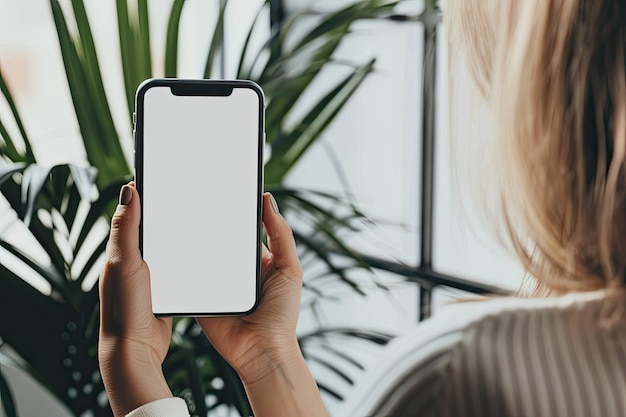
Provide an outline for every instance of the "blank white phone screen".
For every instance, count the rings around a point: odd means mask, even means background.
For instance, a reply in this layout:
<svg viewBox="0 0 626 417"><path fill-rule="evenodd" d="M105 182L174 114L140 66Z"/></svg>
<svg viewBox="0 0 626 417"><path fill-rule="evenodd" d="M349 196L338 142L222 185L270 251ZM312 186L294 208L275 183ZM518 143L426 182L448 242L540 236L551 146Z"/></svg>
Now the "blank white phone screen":
<svg viewBox="0 0 626 417"><path fill-rule="evenodd" d="M175 96L168 86L153 86L146 91L144 98L143 127L143 256L150 269L152 305L154 314L186 314L190 315L244 313L254 307L257 292L259 197L259 141L261 100L255 91L249 88L234 88L230 96Z"/></svg>

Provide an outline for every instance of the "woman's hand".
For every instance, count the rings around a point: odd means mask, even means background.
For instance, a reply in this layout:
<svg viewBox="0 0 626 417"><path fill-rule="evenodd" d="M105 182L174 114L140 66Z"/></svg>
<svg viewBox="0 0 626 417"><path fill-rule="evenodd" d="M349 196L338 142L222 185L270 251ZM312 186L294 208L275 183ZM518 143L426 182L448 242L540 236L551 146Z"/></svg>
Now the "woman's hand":
<svg viewBox="0 0 626 417"><path fill-rule="evenodd" d="M264 194L263 199L263 222L268 238L268 248L263 247L262 266L262 289L260 305L248 316L235 317L197 318L199 323L212 344L237 372L242 380L255 416L259 417L328 416L316 384L304 360L296 338L296 325L298 320L302 282L302 269L299 261L292 231L284 218L280 215L277 204L270 194Z"/></svg>
<svg viewBox="0 0 626 417"><path fill-rule="evenodd" d="M269 250L263 245L262 264L262 291L260 304L252 314L241 317L196 318L211 343L239 374L244 383L254 383L288 363L301 357L296 337L296 325L298 320L302 282L302 270L298 257L292 231L285 219L280 215L278 207L273 197L267 192L263 197L263 224L267 233Z"/></svg>
<svg viewBox="0 0 626 417"><path fill-rule="evenodd" d="M302 273L292 233L271 195L264 194L263 223L268 236L268 248L263 247L262 268L262 291L260 304L252 314L242 317L197 318L199 323L212 344L237 371L241 377L256 415L273 417L301 415L327 416L319 392L299 349L295 331L298 317L302 282ZM100 299L101 311L99 355L101 373L115 416L123 416L141 405L172 396L162 372L161 366L169 347L172 319L155 318L151 307L149 273L139 251L140 200L133 182L121 189L119 204L113 217L105 265L100 278Z"/></svg>
<svg viewBox="0 0 626 417"><path fill-rule="evenodd" d="M99 353L100 368L111 406L116 416L123 416L139 406L160 399L172 396L162 372L161 365L167 353L171 336L172 319L166 318L156 318L152 312L150 294L149 271L140 254L139 240L140 200L133 182L121 188L119 203L111 223L110 239L107 246L106 259L100 278L100 320Z"/></svg>

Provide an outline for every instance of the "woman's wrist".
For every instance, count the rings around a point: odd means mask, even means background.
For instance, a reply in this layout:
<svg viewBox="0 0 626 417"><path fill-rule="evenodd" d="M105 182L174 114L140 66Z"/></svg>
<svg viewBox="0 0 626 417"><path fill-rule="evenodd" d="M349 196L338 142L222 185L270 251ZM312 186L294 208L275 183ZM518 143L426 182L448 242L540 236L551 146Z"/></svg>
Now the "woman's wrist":
<svg viewBox="0 0 626 417"><path fill-rule="evenodd" d="M133 410L145 404L164 398L173 397L163 374L160 360L148 349L121 343L110 345L105 344L100 346L99 355L101 375L106 388L110 404L116 417L124 416Z"/></svg>
<svg viewBox="0 0 626 417"><path fill-rule="evenodd" d="M255 416L260 417L287 417L298 416L327 417L327 413L316 383L309 370L296 340L288 349L282 350L269 349L260 350L258 358L249 368L252 372L246 375L240 375Z"/></svg>
<svg viewBox="0 0 626 417"><path fill-rule="evenodd" d="M248 352L246 356L240 360L240 363L232 364L244 384L252 384L267 377L301 358L302 354L297 341L295 337L283 342L277 342L256 345L254 351Z"/></svg>

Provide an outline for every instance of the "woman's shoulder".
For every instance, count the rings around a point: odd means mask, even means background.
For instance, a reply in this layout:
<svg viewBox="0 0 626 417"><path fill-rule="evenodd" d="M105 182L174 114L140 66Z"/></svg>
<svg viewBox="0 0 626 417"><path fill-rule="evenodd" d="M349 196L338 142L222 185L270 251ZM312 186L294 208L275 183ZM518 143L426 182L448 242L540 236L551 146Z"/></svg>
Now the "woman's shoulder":
<svg viewBox="0 0 626 417"><path fill-rule="evenodd" d="M536 297L508 296L488 297L451 302L440 307L433 316L415 325L391 341L385 349L387 354L381 356L381 361L385 361L388 356L409 357L411 352L419 356L427 356L443 350L448 350L477 329L486 325L492 325L494 321L513 321L518 317L538 316L546 314L555 315L561 314L565 317L572 317L572 313L579 312L583 313L600 311L607 298L607 291L593 291L589 292L572 293L561 296L540 298ZM396 355L390 355L393 351Z"/></svg>
<svg viewBox="0 0 626 417"><path fill-rule="evenodd" d="M412 328L405 336L410 338L412 333L424 334L426 332L432 332L436 334L460 331L483 324L487 319L502 319L520 316L563 313L567 314L577 311L597 311L601 306L605 305L610 293L605 290L576 292L559 296L549 297L499 296L453 301L440 307L438 311L430 318Z"/></svg>
<svg viewBox="0 0 626 417"><path fill-rule="evenodd" d="M468 350L479 349L482 344L473 342L484 340L488 333L490 338L496 337L494 333L514 327L519 323L535 318L543 321L543 316L562 317L568 320L576 320L574 312L585 312L598 309L592 307L602 304L606 294L602 292L587 292L548 298L532 298L511 296L505 297L487 297L483 299L453 302L441 307L432 317L417 324L391 341L374 364L369 369L367 378L371 383L365 382L355 389L353 397L343 410L352 410L347 415L356 410L367 413L377 409L384 402L389 403L389 395L397 391L400 385L414 387L413 398L419 393L428 397L438 396L433 390L444 389L449 376L445 374L457 368L455 360L466 354ZM545 320L556 325L559 320ZM414 389L423 383L424 389Z"/></svg>

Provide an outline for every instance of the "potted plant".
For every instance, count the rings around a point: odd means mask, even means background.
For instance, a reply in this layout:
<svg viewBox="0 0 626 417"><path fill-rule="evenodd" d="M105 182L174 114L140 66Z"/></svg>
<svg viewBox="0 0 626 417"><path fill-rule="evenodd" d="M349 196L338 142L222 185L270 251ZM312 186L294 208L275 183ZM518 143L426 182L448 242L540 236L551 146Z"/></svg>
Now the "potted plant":
<svg viewBox="0 0 626 417"><path fill-rule="evenodd" d="M71 0L71 14L62 10L58 0L50 0L69 88L88 162L47 167L39 165L10 89L0 71L0 90L11 112L0 116L0 191L20 221L45 252L47 259L34 258L22 244L0 234L0 247L15 261L22 263L51 286L48 294L40 292L4 263L0 262L0 314L12 320L0 320L0 338L17 354L7 358L30 374L76 415L89 411L98 417L111 415L97 366L98 286L85 287L87 277L98 272L107 240L107 227L121 185L133 177L116 127L105 94L100 65L83 0ZM300 16L273 23L271 35L259 51L250 50L251 34L261 15L260 9L240 54L240 61L235 78L253 79L263 87L267 97L266 126L271 155L265 166L266 189L273 193L286 214L300 220L294 230L300 249L313 254L336 280L359 292L359 287L346 273L349 269L368 265L342 242L341 231L358 231L358 221L365 217L348 198L313 190L291 189L284 185L286 176L339 113L375 66L374 60L353 65L350 74L329 88L304 116L286 123L293 109L324 67L333 64L333 53L348 33L353 22L390 13L394 5L382 0L364 0L322 16L318 23L294 42L293 30ZM235 407L242 416L251 412L242 386L236 374L204 338L194 320L183 318L175 320L170 351L163 368L174 394L186 398L194 415L206 415L213 407ZM153 76L147 0L117 0L117 21L129 121L132 117L134 92L140 82ZM164 67L166 76L177 76L178 31L185 0L173 0L167 28ZM390 336L361 329L324 329L300 338L303 348L311 340L334 334L384 345ZM207 55L203 78L213 77L223 38L227 1L223 1ZM9 417L18 415L7 383L0 371L0 393L5 414ZM10 135L6 127L9 120L18 127L19 135ZM346 355L336 351L337 360L359 365ZM340 398L331 386L320 382L321 389ZM325 367L341 375L339 368L326 361ZM323 289L309 285L309 290L323 296ZM269 0L262 7L277 7L278 2Z"/></svg>

